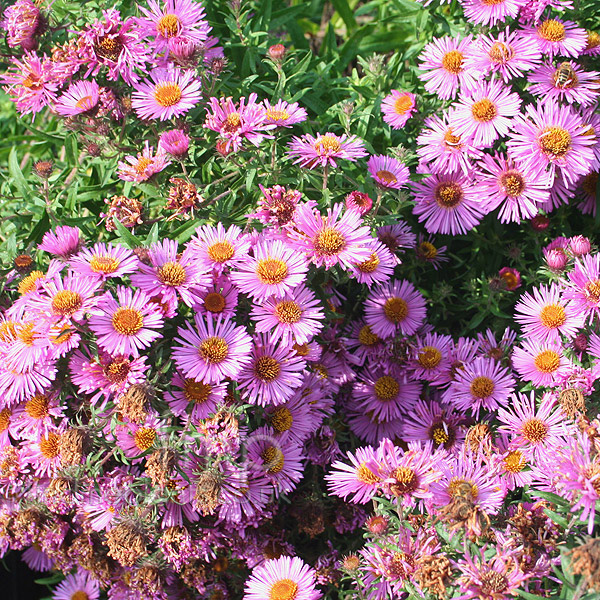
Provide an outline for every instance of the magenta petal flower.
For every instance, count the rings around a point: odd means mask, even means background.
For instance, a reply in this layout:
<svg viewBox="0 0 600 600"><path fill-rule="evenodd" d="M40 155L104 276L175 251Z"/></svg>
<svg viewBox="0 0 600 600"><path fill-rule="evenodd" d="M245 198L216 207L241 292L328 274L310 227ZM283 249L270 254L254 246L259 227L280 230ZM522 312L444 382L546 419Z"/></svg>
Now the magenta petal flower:
<svg viewBox="0 0 600 600"><path fill-rule="evenodd" d="M499 22L504 22L508 17L515 18L526 0L495 0L491 2L488 0L461 0L464 12L466 18L473 23L492 26Z"/></svg>
<svg viewBox="0 0 600 600"><path fill-rule="evenodd" d="M283 556L277 559L268 560L261 566L255 568L246 583L243 600L264 600L268 598L276 599L315 600L322 598L322 593L316 589L316 572L297 557Z"/></svg>
<svg viewBox="0 0 600 600"><path fill-rule="evenodd" d="M556 342L541 342L533 340L523 340L520 347L515 347L512 356L513 367L525 381L531 381L534 386L553 387L557 385L560 378L571 364L565 356L562 346Z"/></svg>
<svg viewBox="0 0 600 600"><path fill-rule="evenodd" d="M142 119L156 119L165 120L180 116L186 113L198 103L201 97L200 88L200 81L196 79L193 71L184 71L177 69L166 69L160 68L153 70L150 74L151 81L145 81L135 84L131 103L138 116Z"/></svg>
<svg viewBox="0 0 600 600"><path fill-rule="evenodd" d="M219 384L226 376L234 380L244 366L251 360L252 340L243 327L236 326L234 322L218 316L216 320L210 317L206 318L197 314L195 318L195 330L189 325L178 329L179 337L174 340L182 346L174 347L172 354L175 362L185 376L191 378L211 384Z"/></svg>
<svg viewBox="0 0 600 600"><path fill-rule="evenodd" d="M390 125L394 129L401 129L411 116L416 106L416 97L413 93L407 92L402 92L398 90L392 90L390 94L384 98L381 104L381 110L383 114L383 120Z"/></svg>
<svg viewBox="0 0 600 600"><path fill-rule="evenodd" d="M357 448L354 453L346 452L351 464L341 461L336 461L331 466L331 470L325 477L330 493L357 504L364 504L370 501L377 493L382 479L366 465L374 461L376 456L374 448L369 446Z"/></svg>
<svg viewBox="0 0 600 600"><path fill-rule="evenodd" d="M49 231L44 234L42 241L38 246L39 249L64 259L67 259L78 252L83 243L81 236L81 232L78 227L63 226L59 226L53 231Z"/></svg>
<svg viewBox="0 0 600 600"><path fill-rule="evenodd" d="M69 86L68 90L61 96L60 96L56 102L55 108L58 113L64 116L74 116L88 112L95 108L98 103L100 86L94 81L77 81Z"/></svg>
<svg viewBox="0 0 600 600"><path fill-rule="evenodd" d="M587 34L585 30L577 27L576 23L569 21L563 21L553 18L547 18L539 23L534 27L526 29L525 32L531 39L537 43L541 52L551 58L556 55L563 56L570 56L577 58L585 48L587 44Z"/></svg>
<svg viewBox="0 0 600 600"><path fill-rule="evenodd" d="M318 166L324 167L331 166L335 168L339 159L343 159L353 161L366 155L367 153L364 147L364 142L356 136L348 136L344 133L341 137L329 132L323 134L319 134L315 137L309 134L293 138L287 155L295 159L293 163L312 170Z"/></svg>
<svg viewBox="0 0 600 600"><path fill-rule="evenodd" d="M563 100L570 104L577 103L583 106L596 105L600 92L599 73L595 71L585 71L572 60L555 65L551 63L544 64L528 76L531 84L528 91L536 96L557 101Z"/></svg>
<svg viewBox="0 0 600 600"><path fill-rule="evenodd" d="M399 189L409 180L409 169L402 163L393 157L380 155L374 155L369 158L367 165L370 174L376 182L379 187L384 188Z"/></svg>
<svg viewBox="0 0 600 600"><path fill-rule="evenodd" d="M135 157L130 155L126 156L124 161L119 161L118 166L118 174L119 178L125 181L144 182L151 178L152 176L166 168L170 163L164 152L160 149L155 155L153 148L149 146L149 142L146 140L143 151Z"/></svg>
<svg viewBox="0 0 600 600"><path fill-rule="evenodd" d="M581 314L584 315L589 322L593 322L600 314L600 254L588 254L576 260L573 270L568 273L568 282L567 287L564 292L564 297L571 300L575 309Z"/></svg>
<svg viewBox="0 0 600 600"><path fill-rule="evenodd" d="M142 291L119 286L117 290L117 302L110 292L105 293L98 302L97 306L89 320L89 327L97 337L98 345L110 354L131 355L138 358L141 350L150 346L153 341L161 336L160 329L164 323L163 318L156 304L149 302L149 297Z"/></svg>
<svg viewBox="0 0 600 600"><path fill-rule="evenodd" d="M120 277L124 275L133 273L138 269L139 260L132 251L120 245L114 246L110 244L101 243L97 243L91 249L85 248L78 254L71 259L70 264L71 269L78 274L98 280L103 281L109 278Z"/></svg>
<svg viewBox="0 0 600 600"><path fill-rule="evenodd" d="M100 596L100 590L98 581L85 571L78 571L76 573L68 575L56 588L53 593L52 600L69 600L86 598L88 600L97 600Z"/></svg>
<svg viewBox="0 0 600 600"><path fill-rule="evenodd" d="M265 114L265 122L268 124L273 124L279 127L290 127L294 124L307 120L307 114L305 109L299 106L298 102L292 103L281 100L272 105L268 100L264 100Z"/></svg>

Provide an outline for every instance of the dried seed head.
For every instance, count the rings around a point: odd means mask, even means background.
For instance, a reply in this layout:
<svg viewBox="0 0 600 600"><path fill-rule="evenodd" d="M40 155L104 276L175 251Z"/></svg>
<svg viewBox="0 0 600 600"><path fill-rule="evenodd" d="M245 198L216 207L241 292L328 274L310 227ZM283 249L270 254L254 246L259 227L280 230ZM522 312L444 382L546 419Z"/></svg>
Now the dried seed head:
<svg viewBox="0 0 600 600"><path fill-rule="evenodd" d="M60 437L58 443L61 462L62 466L67 466L80 464L84 456L89 452L91 445L91 441L87 431L81 428L69 428Z"/></svg>
<svg viewBox="0 0 600 600"><path fill-rule="evenodd" d="M106 537L106 543L109 549L108 555L125 567L132 567L138 559L145 557L148 553L144 536L134 524L125 523L121 523L107 532Z"/></svg>
<svg viewBox="0 0 600 600"><path fill-rule="evenodd" d="M155 397L154 389L147 383L138 383L129 387L126 392L119 397L118 404L118 409L121 414L130 420L135 423L143 423L147 418L151 400Z"/></svg>

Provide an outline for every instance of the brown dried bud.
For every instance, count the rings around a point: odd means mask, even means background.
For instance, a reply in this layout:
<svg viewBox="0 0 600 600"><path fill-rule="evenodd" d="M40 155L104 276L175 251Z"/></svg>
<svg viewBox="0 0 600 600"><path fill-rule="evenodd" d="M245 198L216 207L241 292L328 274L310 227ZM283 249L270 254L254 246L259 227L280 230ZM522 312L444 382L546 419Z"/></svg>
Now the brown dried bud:
<svg viewBox="0 0 600 600"><path fill-rule="evenodd" d="M284 58L286 51L285 45L279 43L269 47L268 51L268 55L272 60L276 62L280 62Z"/></svg>
<svg viewBox="0 0 600 600"><path fill-rule="evenodd" d="M585 398L581 390L574 388L569 388L564 390L560 393L559 400L561 407L568 417L573 418L579 414L583 413L585 410Z"/></svg>
<svg viewBox="0 0 600 600"><path fill-rule="evenodd" d="M201 473L198 478L196 485L195 500L199 511L205 516L213 513L219 504L220 490L220 479L218 473L212 470L208 470Z"/></svg>
<svg viewBox="0 0 600 600"><path fill-rule="evenodd" d="M478 423L469 428L464 442L470 447L471 451L475 454L482 454L489 455L491 451L492 440L491 435L491 431L488 425L484 423Z"/></svg>
<svg viewBox="0 0 600 600"><path fill-rule="evenodd" d="M151 400L155 397L154 389L147 383L138 383L130 386L125 393L119 397L117 406L120 413L135 423L143 423L147 418Z"/></svg>
<svg viewBox="0 0 600 600"><path fill-rule="evenodd" d="M589 589L600 591L600 538L590 538L587 542L572 550L571 553L571 566L572 570L575 575L582 575L585 582L582 588L582 591Z"/></svg>
<svg viewBox="0 0 600 600"><path fill-rule="evenodd" d="M136 255L141 262L147 265L151 265L149 250L147 247L140 246L133 249L134 254Z"/></svg>
<svg viewBox="0 0 600 600"><path fill-rule="evenodd" d="M58 443L61 462L63 466L75 465L80 464L85 454L89 452L91 441L86 430L79 428L69 428L61 435Z"/></svg>
<svg viewBox="0 0 600 600"><path fill-rule="evenodd" d="M451 575L451 566L450 562L446 556L435 556L427 555L420 558L417 563L417 569L414 576L420 587L427 591L431 594L440 598L446 597L446 586L450 579Z"/></svg>
<svg viewBox="0 0 600 600"><path fill-rule="evenodd" d="M105 226L108 231L114 231L116 228L115 220L118 220L125 228L131 228L143 223L142 217L143 207L142 203L138 200L129 198L125 196L119 196L115 195L110 198L105 199L105 203L109 205L108 212L102 215L106 220Z"/></svg>
<svg viewBox="0 0 600 600"><path fill-rule="evenodd" d="M125 567L132 567L138 559L147 556L147 551L145 539L142 533L133 524L121 523L107 532L106 537L106 543L109 549L108 555Z"/></svg>
<svg viewBox="0 0 600 600"><path fill-rule="evenodd" d="M93 141L89 141L85 146L86 151L89 156L96 157L100 156L102 152L102 147L97 143Z"/></svg>
<svg viewBox="0 0 600 600"><path fill-rule="evenodd" d="M34 171L40 178L44 179L48 179L51 175L53 171L53 163L50 161L41 160L43 161L37 161L33 166Z"/></svg>
<svg viewBox="0 0 600 600"><path fill-rule="evenodd" d="M176 211L173 218L186 213L197 207L203 200L194 184L183 179L174 177L170 179L171 186L169 189L169 195L165 207L168 210Z"/></svg>
<svg viewBox="0 0 600 600"><path fill-rule="evenodd" d="M20 273L25 273L29 272L33 264L33 259L31 255L27 254L22 254L17 256L16 256L13 262L15 269Z"/></svg>
<svg viewBox="0 0 600 600"><path fill-rule="evenodd" d="M342 568L346 571L353 572L359 569L360 565L360 557L355 554L350 554L343 558L342 564Z"/></svg>
<svg viewBox="0 0 600 600"><path fill-rule="evenodd" d="M176 454L174 450L166 448L162 448L152 453L146 460L146 474L151 480L154 486L164 487L169 483L171 474L176 462Z"/></svg>

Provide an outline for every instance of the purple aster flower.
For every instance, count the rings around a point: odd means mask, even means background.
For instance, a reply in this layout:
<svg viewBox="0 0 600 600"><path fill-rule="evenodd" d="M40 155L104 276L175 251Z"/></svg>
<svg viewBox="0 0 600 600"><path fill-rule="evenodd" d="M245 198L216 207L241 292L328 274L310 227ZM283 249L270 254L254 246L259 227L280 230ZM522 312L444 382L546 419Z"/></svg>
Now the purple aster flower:
<svg viewBox="0 0 600 600"><path fill-rule="evenodd" d="M413 377L439 385L450 382L451 353L453 342L450 336L443 335L436 333L427 333L417 339L411 351L411 356L408 366L410 369Z"/></svg>
<svg viewBox="0 0 600 600"><path fill-rule="evenodd" d="M405 336L413 335L425 320L426 314L425 299L409 281L395 280L374 290L365 301L365 320L373 333L385 339L393 336L398 332Z"/></svg>
<svg viewBox="0 0 600 600"><path fill-rule="evenodd" d="M166 120L183 115L196 105L201 98L200 87L200 81L195 78L194 72L175 69L158 68L150 72L151 82L146 80L135 84L131 102L133 108L141 119L155 119Z"/></svg>
<svg viewBox="0 0 600 600"><path fill-rule="evenodd" d="M558 379L571 364L565 356L563 347L558 342L542 342L534 340L523 340L520 347L515 347L512 354L513 367L525 381L531 381L534 386L547 387L553 387L557 385Z"/></svg>
<svg viewBox="0 0 600 600"><path fill-rule="evenodd" d="M155 155L154 150L150 145L146 139L144 150L135 157L130 155L126 156L124 161L119 161L118 166L119 167L118 174L119 178L125 181L142 182L149 180L152 176L166 168L170 163L163 151L159 149Z"/></svg>
<svg viewBox="0 0 600 600"><path fill-rule="evenodd" d="M586 107L596 103L600 92L599 73L594 71L585 71L572 61L564 61L557 65L546 63L529 75L530 84L528 91L536 96L557 101L563 100L570 104L576 103Z"/></svg>
<svg viewBox="0 0 600 600"><path fill-rule="evenodd" d="M306 110L297 103L290 103L283 100L279 100L275 104L271 104L268 100L264 100L265 114L265 122L268 124L273 124L279 127L290 127L295 124L307 120L307 115Z"/></svg>
<svg viewBox="0 0 600 600"><path fill-rule="evenodd" d="M83 600L84 597L88 600L98 600L100 596L99 582L88 573L79 569L76 573L68 575L56 588L52 596L52 600Z"/></svg>
<svg viewBox="0 0 600 600"><path fill-rule="evenodd" d="M381 110L383 114L383 120L387 123L394 129L401 129L411 116L416 106L416 97L413 93L407 92L402 92L398 90L392 90L390 94L384 98L381 104Z"/></svg>
<svg viewBox="0 0 600 600"><path fill-rule="evenodd" d="M302 396L302 390L296 390L291 399L283 403L267 406L264 415L268 423L273 430L274 435L278 438L292 441L297 444L301 445L315 432L319 425L321 419L311 410L311 406L305 400Z"/></svg>
<svg viewBox="0 0 600 600"><path fill-rule="evenodd" d="M53 231L49 231L44 234L42 241L38 246L39 249L66 260L78 252L83 244L83 240L81 237L81 232L77 227L63 226L59 226Z"/></svg>
<svg viewBox="0 0 600 600"><path fill-rule="evenodd" d="M494 0L491 2L488 0L461 0L465 16L469 21L479 24L492 26L499 22L504 22L508 17L512 18L516 17L525 0Z"/></svg>
<svg viewBox="0 0 600 600"><path fill-rule="evenodd" d="M591 322L600 315L600 254L588 254L576 260L572 271L567 274L568 278L567 286L564 292L564 298L572 301L573 307L576 311L583 315Z"/></svg>
<svg viewBox="0 0 600 600"><path fill-rule="evenodd" d="M159 140L159 148L176 159L181 159L187 156L190 140L189 136L183 131L179 129L174 129L162 133Z"/></svg>
<svg viewBox="0 0 600 600"><path fill-rule="evenodd" d="M389 156L378 155L374 155L369 158L367 165L370 174L380 188L389 189L399 189L408 181L410 173L407 167L402 163L396 159Z"/></svg>
<svg viewBox="0 0 600 600"><path fill-rule="evenodd" d="M417 238L416 234L412 232L411 228L405 221L399 220L393 225L386 225L377 228L377 239L383 243L395 257L398 251L403 252L403 249L414 247ZM399 265L400 259L396 259Z"/></svg>
<svg viewBox="0 0 600 600"><path fill-rule="evenodd" d="M196 260L204 271L213 271L218 274L228 267L234 266L246 260L250 246L250 241L238 226L232 225L227 229L219 222L216 226L206 225L196 228L196 234L192 238L188 247L194 251Z"/></svg>
<svg viewBox="0 0 600 600"><path fill-rule="evenodd" d="M560 106L553 101L549 100L538 106L528 105L525 109L525 115L518 116L513 122L513 133L507 141L508 154L514 160L530 164L535 168L548 166L552 177L558 172L567 183L575 182L579 176L587 174L594 158L592 148L596 141L586 134L582 119L568 106Z"/></svg>
<svg viewBox="0 0 600 600"><path fill-rule="evenodd" d="M138 269L139 260L132 251L120 245L114 246L110 244L98 243L91 248L85 248L70 260L69 266L75 272L86 277L102 281L115 277L121 277L127 274L133 273Z"/></svg>
<svg viewBox="0 0 600 600"><path fill-rule="evenodd" d="M100 86L94 81L89 81L85 80L72 83L64 94L57 99L55 106L55 110L63 116L73 116L86 113L94 109L98 105Z"/></svg>
<svg viewBox="0 0 600 600"><path fill-rule="evenodd" d="M89 320L89 327L96 336L98 345L108 353L113 354L139 356L140 350L149 347L153 341L161 336L159 329L163 326L164 320L156 305L150 302L148 297L142 290L134 290L120 285L117 290L117 301L109 291L101 296L95 309Z"/></svg>
<svg viewBox="0 0 600 600"><path fill-rule="evenodd" d="M547 55L551 58L556 55L569 56L577 58L585 48L587 44L587 34L585 30L577 27L576 23L569 21L563 21L553 18L547 18L535 26L525 29L524 34L529 35L531 39L537 43L542 54Z"/></svg>
<svg viewBox="0 0 600 600"><path fill-rule="evenodd" d="M359 448L354 453L346 452L351 464L341 461L336 461L331 466L331 470L325 477L330 493L354 503L364 504L370 501L377 493L382 479L366 465L377 462L375 448L368 446Z"/></svg>
<svg viewBox="0 0 600 600"><path fill-rule="evenodd" d="M417 215L420 222L424 222L426 230L431 233L440 233L456 235L466 233L478 224L487 211L487 198L482 198L480 190L474 186L470 178L457 172L455 173L436 174L426 178L421 182L411 184L415 195L415 205L413 209L413 214Z"/></svg>
<svg viewBox="0 0 600 600"><path fill-rule="evenodd" d="M236 326L231 320L225 320L220 316L215 320L195 314L195 330L189 325L178 329L179 337L174 340L182 345L174 348L172 354L175 362L185 376L191 378L211 384L220 383L224 378L228 377L234 380L244 366L251 360L252 340L243 327Z"/></svg>
<svg viewBox="0 0 600 600"><path fill-rule="evenodd" d="M393 274L395 266L400 263L399 259L391 253L387 246L378 240L373 239L367 246L371 251L370 257L359 263L354 264L350 268L351 273L357 280L360 283L366 284L369 288L375 284L381 285L388 280Z"/></svg>
<svg viewBox="0 0 600 600"><path fill-rule="evenodd" d="M338 159L353 161L367 155L363 141L357 137L344 134L340 137L332 133L328 132L314 137L308 133L300 137L294 137L289 147L288 156L297 159L293 162L304 168L313 169L319 166L324 168L330 166L336 168Z"/></svg>

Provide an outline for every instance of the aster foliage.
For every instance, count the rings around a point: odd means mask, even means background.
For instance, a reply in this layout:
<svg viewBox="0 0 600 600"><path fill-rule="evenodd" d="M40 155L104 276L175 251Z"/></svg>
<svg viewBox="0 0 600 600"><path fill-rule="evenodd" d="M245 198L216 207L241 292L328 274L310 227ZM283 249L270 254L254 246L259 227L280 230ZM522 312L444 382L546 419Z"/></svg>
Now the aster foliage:
<svg viewBox="0 0 600 600"><path fill-rule="evenodd" d="M600 254L597 237L600 154L600 38L591 0L458 0L304 2L161 0L118 4L16 1L2 14L0 165L0 558L17 556L36 573L54 600L320 600L590 598L600 593L600 401Z"/></svg>

